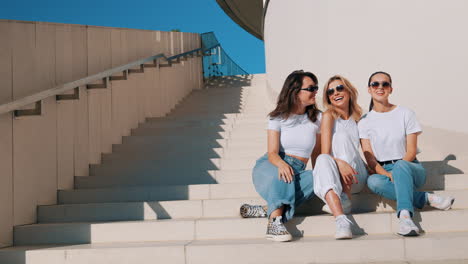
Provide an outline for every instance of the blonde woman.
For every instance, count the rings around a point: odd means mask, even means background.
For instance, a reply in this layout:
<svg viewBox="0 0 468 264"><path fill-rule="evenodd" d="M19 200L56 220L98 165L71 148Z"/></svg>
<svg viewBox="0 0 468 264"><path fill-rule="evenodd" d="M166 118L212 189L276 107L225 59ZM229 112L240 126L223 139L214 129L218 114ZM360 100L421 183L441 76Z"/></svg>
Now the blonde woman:
<svg viewBox="0 0 468 264"><path fill-rule="evenodd" d="M336 75L329 79L325 86L323 94L323 101L324 105L327 109L323 114L321 126L321 155L317 158L314 176L314 193L326 203L323 210L334 215L336 223L336 231L335 238L340 239L345 239L352 238L351 221L344 215L351 212L351 207L350 194L360 192L366 184L368 173L365 165L360 156L359 149L360 143L357 122L361 118L362 111L357 102L358 91L346 78Z"/></svg>

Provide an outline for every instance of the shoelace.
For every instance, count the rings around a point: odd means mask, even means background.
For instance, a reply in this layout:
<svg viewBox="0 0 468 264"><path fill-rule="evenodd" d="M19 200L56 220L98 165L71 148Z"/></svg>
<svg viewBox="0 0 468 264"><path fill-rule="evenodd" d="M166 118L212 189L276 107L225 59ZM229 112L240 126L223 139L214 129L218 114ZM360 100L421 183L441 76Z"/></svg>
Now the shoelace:
<svg viewBox="0 0 468 264"><path fill-rule="evenodd" d="M252 205L250 206L249 206L247 211L247 215L252 216L266 216L266 215L262 206L258 205Z"/></svg>
<svg viewBox="0 0 468 264"><path fill-rule="evenodd" d="M274 230L275 231L278 233L287 232L286 228L285 227L282 222L282 216L279 216L275 218L272 224L273 224Z"/></svg>

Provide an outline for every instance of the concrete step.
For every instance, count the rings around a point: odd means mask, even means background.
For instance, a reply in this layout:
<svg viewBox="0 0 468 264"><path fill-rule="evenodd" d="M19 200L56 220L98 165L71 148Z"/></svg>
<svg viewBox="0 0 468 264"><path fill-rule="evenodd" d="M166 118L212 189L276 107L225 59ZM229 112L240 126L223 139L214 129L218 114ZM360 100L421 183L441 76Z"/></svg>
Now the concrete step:
<svg viewBox="0 0 468 264"><path fill-rule="evenodd" d="M197 129L183 128L178 128L178 130L163 131L159 128L154 129L150 128L144 128L132 130L131 136L151 136L174 141L185 138L193 140L194 139L210 140L217 139L228 139L230 136L230 129L231 125L221 125L216 127L208 128Z"/></svg>
<svg viewBox="0 0 468 264"><path fill-rule="evenodd" d="M215 184L183 185L134 187L123 187L88 189L64 190L58 191L58 204L64 204L105 203L133 202L158 201L187 200L233 199L242 198L261 199L251 182L245 183ZM393 211L396 207L394 201L390 201L372 193L365 188L361 193L353 195L352 199L353 203L353 212ZM451 196L457 198L452 208L459 209L468 208L468 189L463 189L459 190L452 190L430 191L443 196ZM312 207L317 207L320 209L322 204L317 198L315 203L312 198ZM311 208L311 212L317 212L319 211ZM232 174L227 177L234 177Z"/></svg>
<svg viewBox="0 0 468 264"><path fill-rule="evenodd" d="M73 204L68 204L44 206L38 206L38 222L42 223L55 222L84 222L107 221L121 221L140 220L163 219L197 218L216 217L235 217L239 216L239 206L245 203L263 205L267 203L257 196L253 198L243 198L192 200L160 201L148 201L128 202ZM364 192L353 196L353 212L357 213L378 211L379 212L394 212L396 207L395 202L383 199L373 194ZM308 215L323 214L322 209L323 203L316 197L315 197L297 209L296 215ZM454 209L461 209L468 208L466 199L468 191L459 190L454 196L457 199L453 206ZM425 210L431 209L428 205Z"/></svg>
<svg viewBox="0 0 468 264"><path fill-rule="evenodd" d="M63 190L58 191L58 204L64 204L102 203L126 202L149 201L191 200L221 199L240 198L257 198L259 197L254 188L253 184L235 183L231 184L211 184L189 185L156 186L142 187L112 188Z"/></svg>
<svg viewBox="0 0 468 264"><path fill-rule="evenodd" d="M176 145L172 142L164 141L155 137L153 139L146 137L129 137L126 143L127 144L113 145L113 152L134 152L149 153L157 151L159 152L163 152L174 149L174 148L179 149L191 148L206 152L210 152L214 148L225 148L227 145L227 139L209 139L205 140L181 139L177 142L181 143Z"/></svg>
<svg viewBox="0 0 468 264"><path fill-rule="evenodd" d="M250 123L246 123L246 121L244 120L236 120L236 127L232 130L238 132L251 133L255 133L260 135L266 135L266 131L268 126L266 120L262 121L253 121Z"/></svg>
<svg viewBox="0 0 468 264"><path fill-rule="evenodd" d="M167 127L198 127L196 126L202 127L206 126L206 127L222 125L231 124L237 119L233 117L234 118L220 118L222 119L217 118L214 120L201 120L197 119L191 120L180 120L176 119L168 120L162 119L164 120L155 120L142 123L139 126L139 128L152 127L152 128Z"/></svg>
<svg viewBox="0 0 468 264"><path fill-rule="evenodd" d="M224 153L223 157L233 159L238 157L245 158L251 158L255 160L259 158L267 152L267 149L258 147L243 147L229 146L228 148L224 149L223 153Z"/></svg>
<svg viewBox="0 0 468 264"><path fill-rule="evenodd" d="M146 177L141 176L137 177L134 175L122 175L120 178L115 175L96 175L85 177L81 176L75 177L75 189L105 188L126 187L146 185L155 185L163 182L162 177L157 177L153 175ZM178 181L173 179L165 182L179 185L183 183L187 184L216 183L222 184L237 183L250 183L252 182L250 169L246 170L237 170L233 171L219 170L208 170L200 173L197 178L189 175L181 177L179 173ZM167 173L163 173L159 175L167 175Z"/></svg>
<svg viewBox="0 0 468 264"><path fill-rule="evenodd" d="M156 127L154 128L150 127L138 128L132 130L132 136L138 136L138 133L146 132L146 134L155 136L160 135L172 136L175 135L183 135L189 136L194 133L198 134L193 136L197 136L199 134L203 135L204 131L206 135L210 135L217 132L231 131L232 127L232 124L220 124L222 125L208 126L197 126L191 127L187 126L182 128L180 127Z"/></svg>
<svg viewBox="0 0 468 264"><path fill-rule="evenodd" d="M97 264L109 263L118 264L138 263L143 264L154 264L157 259L160 263L175 264L218 264L259 263L257 264L278 263L298 264L309 263L381 263L406 264L410 263L419 264L455 264L464 263L462 259L468 259L468 253L465 242L468 238L468 232L444 232L425 234L416 238L410 237L406 238L388 234L381 234L361 236L351 240L337 241L329 236L321 237L304 237L289 243L281 243L269 241L265 239L218 240L196 241L134 242L90 244L62 246L52 245L25 247L14 247L0 250L0 262L12 264L62 264L67 263L76 264L80 263Z"/></svg>
<svg viewBox="0 0 468 264"><path fill-rule="evenodd" d="M207 184L214 184L219 183L215 176L220 172L217 166L212 163L202 160L193 165L188 164L182 167L177 167L177 164L171 164L161 167L153 167L151 163L146 167L142 167L137 171L127 170L119 171L113 170L112 166L108 168L94 169L93 165L90 170L91 176L81 176L75 177L74 189L106 188L127 187L155 185L163 186L172 185ZM177 177L174 177L174 171L177 171ZM162 164L160 160L157 164Z"/></svg>
<svg viewBox="0 0 468 264"><path fill-rule="evenodd" d="M184 159L184 166L193 167L197 165L201 168L205 168L207 164L216 166L220 170L241 170L252 169L255 164L256 159L248 158L225 159L221 158L212 158L208 159L204 153L200 156L194 154L190 155L180 155L178 159L170 155L165 159L156 159L152 157L148 157L145 159L125 159L125 155L121 155L122 159L115 159L98 166L94 170L97 172L107 168L115 170L133 170L133 167L161 167L165 166L176 167L180 167L180 159Z"/></svg>
<svg viewBox="0 0 468 264"><path fill-rule="evenodd" d="M221 108L223 109L217 108L213 109L205 108L200 108L188 107L178 108L178 107L167 116L174 117L183 117L187 115L192 116L196 116L200 117L213 115L216 114L238 114L242 112L242 105L243 105L242 101L235 104L236 105L227 106L227 108ZM212 102L206 102L203 104L210 104L214 102ZM216 102L219 103L221 102Z"/></svg>
<svg viewBox="0 0 468 264"><path fill-rule="evenodd" d="M88 222L111 221L153 220L160 219L208 218L219 217L240 217L239 212L239 206L245 203L250 204L264 204L263 200L259 198L240 198L236 199L222 199L200 200L162 201L156 202L152 201L146 202L114 203L65 204L65 205L38 206L38 223Z"/></svg>
<svg viewBox="0 0 468 264"><path fill-rule="evenodd" d="M99 223L65 223L39 224L16 226L14 230L14 245L69 244L154 241L233 239L263 238L265 234L267 219L216 218L211 219L152 220L144 221L117 222ZM415 213L414 221L425 233L442 232L454 232L462 230L468 230L468 209L463 210L437 211L425 211ZM354 235L375 234L392 234L398 232L398 220L395 213L368 213L352 215ZM327 215L317 215L319 216L296 217L285 224L294 237L327 236L333 236L335 229L335 224L332 217Z"/></svg>
<svg viewBox="0 0 468 264"><path fill-rule="evenodd" d="M113 148L120 150L109 154L102 154L102 164L104 165L108 162L119 161L123 160L127 161L134 160L158 160L184 158L188 158L207 159L214 158L234 160L238 158L244 160L248 159L255 161L264 154L266 151L262 149L240 148L226 148L218 147L220 148L202 149L200 144L200 148L179 148L175 147L171 148L166 148L162 150L158 148L154 148L150 146L142 149L140 152L136 151L123 151L126 149L131 149L130 146L123 148ZM225 141L222 143L228 145L228 142ZM213 144L209 140L207 144ZM221 141L216 141L217 142L223 142Z"/></svg>
<svg viewBox="0 0 468 264"><path fill-rule="evenodd" d="M251 168L246 170L220 170L214 171L214 177L218 184L243 183L247 183L251 184L252 182L252 172Z"/></svg>
<svg viewBox="0 0 468 264"><path fill-rule="evenodd" d="M205 153L199 157L195 156L192 158L189 156L183 156L176 159L154 160L123 160L122 163L114 162L109 162L103 165L90 167L90 175L118 178L124 178L131 177L136 179L141 178L157 180L162 177L167 177L176 178L175 173L178 177L186 179L204 177L208 176L207 172L211 170L218 170L221 168L220 159L215 158L211 159L207 158ZM185 161L182 167L181 160Z"/></svg>
<svg viewBox="0 0 468 264"><path fill-rule="evenodd" d="M230 149L243 149L250 150L248 151L254 150L266 152L267 150L267 141L265 140L238 140L230 142L227 144L223 147Z"/></svg>
<svg viewBox="0 0 468 264"><path fill-rule="evenodd" d="M225 150L222 148L213 148L208 151L201 152L199 149L185 148L173 148L163 152L159 151L156 149L149 155L150 148L144 153L136 153L116 152L102 155L102 164L106 164L108 162L119 162L123 160L127 161L134 160L136 161L141 160L164 160L182 158L194 158L201 159L222 158L225 154Z"/></svg>
<svg viewBox="0 0 468 264"><path fill-rule="evenodd" d="M201 122L206 121L217 121L225 119L234 119L240 115L240 113L235 112L237 113L215 113L203 115L190 115L188 114L184 116L171 116L171 114L168 115L164 117L151 117L146 119L146 123L161 122L167 122L171 121L175 122L192 121L197 121Z"/></svg>
<svg viewBox="0 0 468 264"><path fill-rule="evenodd" d="M247 156L240 155L236 157L232 156L219 158L208 158L216 153L206 152L201 154L191 153L187 155L181 155L175 158L168 153L167 159L154 159L151 155L147 155L147 159L115 159L98 166L92 166L91 171L92 175L109 176L120 177L120 175L134 175L140 173L146 175L157 175L157 173L164 173L164 168L169 170L180 167L180 159L188 159L184 166L196 171L205 170L250 170L254 167L257 157ZM436 161L424 162L422 163L426 170L427 176L427 182L432 186L437 186L444 187L448 175L457 174L459 179L454 184L454 186L468 182L462 175L463 171L453 166L452 161ZM229 151L230 142L226 140L227 152ZM467 184L459 186L459 188L466 188ZM147 151L142 153L149 154ZM132 174L128 173L135 172Z"/></svg>
<svg viewBox="0 0 468 264"><path fill-rule="evenodd" d="M147 169L153 166L157 167L168 161L163 159L157 160L137 160L131 159L125 160L125 155L120 158L107 161L106 166L98 165L96 169L93 165L90 171L93 176L75 178L75 188L79 189L90 188L97 188L151 185L164 184L165 175L171 174L172 171L179 166L176 162L175 164L165 163L170 167L165 171L161 167L159 171L154 171ZM186 184L209 183L217 183L221 184L230 183L252 183L252 169L255 164L255 158L248 158L241 162L240 161L236 167L236 163L229 163L229 160L205 157L199 160L194 156L193 165L190 161L186 163L184 169L180 170L179 176L180 182L187 180ZM437 174L428 172L426 183L421 189L424 190L459 190L468 189L468 174ZM139 174L124 174L127 167L144 168L144 171ZM112 169L121 170L119 174ZM219 169L209 170L210 167Z"/></svg>

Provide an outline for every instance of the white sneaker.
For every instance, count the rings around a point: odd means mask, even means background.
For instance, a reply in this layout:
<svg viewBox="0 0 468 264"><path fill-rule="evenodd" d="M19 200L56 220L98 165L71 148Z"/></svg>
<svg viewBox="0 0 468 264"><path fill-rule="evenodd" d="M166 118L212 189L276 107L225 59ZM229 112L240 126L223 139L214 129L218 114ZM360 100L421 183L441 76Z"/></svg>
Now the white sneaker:
<svg viewBox="0 0 468 264"><path fill-rule="evenodd" d="M346 194L342 193L340 196L340 199L344 215L345 214L350 214L352 209L352 205L351 201ZM327 212L325 213L333 214L327 203L324 203L326 204L322 207L322 211Z"/></svg>
<svg viewBox="0 0 468 264"><path fill-rule="evenodd" d="M400 217L399 220L399 229L398 234L402 236L418 236L420 231L419 230L419 229L414 223L410 217Z"/></svg>
<svg viewBox="0 0 468 264"><path fill-rule="evenodd" d="M335 238L338 239L351 239L352 237L352 233L351 229L352 223L345 215L341 215L336 218L336 229Z"/></svg>
<svg viewBox="0 0 468 264"><path fill-rule="evenodd" d="M445 197L439 196L435 194L428 193L427 197L428 203L430 206L440 210L450 210L454 202L455 198L451 197Z"/></svg>

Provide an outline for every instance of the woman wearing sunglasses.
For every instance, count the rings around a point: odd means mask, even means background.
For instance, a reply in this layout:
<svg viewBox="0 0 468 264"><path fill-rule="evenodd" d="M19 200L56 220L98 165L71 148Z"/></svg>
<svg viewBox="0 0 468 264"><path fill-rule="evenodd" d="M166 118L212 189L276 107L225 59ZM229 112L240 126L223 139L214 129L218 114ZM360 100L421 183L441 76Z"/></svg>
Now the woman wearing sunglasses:
<svg viewBox="0 0 468 264"><path fill-rule="evenodd" d="M418 135L422 133L421 127L417 120L414 112L406 107L394 105L389 102L389 96L393 91L391 75L384 72L375 72L370 77L368 83L368 91L372 97L369 111L358 124L363 152L371 171L375 173L368 178L368 186L373 192L386 198L397 202L397 217L399 217L399 234L403 236L414 236L419 235L419 229L412 220L414 207L421 208L428 204L436 209L446 210L450 209L454 201L453 197L442 197L425 192L415 191L423 186L426 179L426 171L416 158Z"/></svg>
<svg viewBox="0 0 468 264"><path fill-rule="evenodd" d="M345 78L337 75L330 78L326 84L323 94L323 103L327 110L323 115L321 126L321 154L317 159L313 177L314 177L314 193L325 202L324 211L331 213L335 217L336 227L335 239L345 239L352 238L351 225L351 221L344 215L351 212L350 194L360 192L365 185L368 174L366 167L359 153L359 136L357 122L360 118L362 112L361 108L357 103L358 90Z"/></svg>
<svg viewBox="0 0 468 264"><path fill-rule="evenodd" d="M256 205L242 205L241 212L242 217L269 217L267 228L266 238L275 241L290 241L292 237L283 224L292 218L296 207L313 196L313 179L311 170L304 170L309 159L313 164L320 151L320 126L321 112L317 109L315 97L318 89L318 83L317 78L314 74L300 70L292 72L286 79L277 101L277 106L269 115L267 135L268 139L268 152L257 161L252 173L254 185L257 191L267 203L267 208Z"/></svg>

